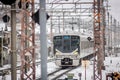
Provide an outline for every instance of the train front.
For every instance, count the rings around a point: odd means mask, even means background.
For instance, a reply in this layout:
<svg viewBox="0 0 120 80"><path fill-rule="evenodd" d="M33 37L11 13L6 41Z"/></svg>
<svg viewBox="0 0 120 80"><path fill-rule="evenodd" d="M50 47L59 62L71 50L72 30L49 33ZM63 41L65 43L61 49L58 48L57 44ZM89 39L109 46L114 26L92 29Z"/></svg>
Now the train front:
<svg viewBox="0 0 120 80"><path fill-rule="evenodd" d="M80 53L80 36L76 35L60 35L58 36L54 36L53 41L53 45L54 43L53 48L53 49L56 61L55 60L56 65L63 67L71 66L75 66L79 65Z"/></svg>

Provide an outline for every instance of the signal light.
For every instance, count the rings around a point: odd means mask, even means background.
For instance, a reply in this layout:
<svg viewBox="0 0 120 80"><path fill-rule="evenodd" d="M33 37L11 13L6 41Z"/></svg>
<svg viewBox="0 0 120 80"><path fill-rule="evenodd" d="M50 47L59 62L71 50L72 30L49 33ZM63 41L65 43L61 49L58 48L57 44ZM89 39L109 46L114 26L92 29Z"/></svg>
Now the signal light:
<svg viewBox="0 0 120 80"><path fill-rule="evenodd" d="M93 39L90 37L86 38L90 41Z"/></svg>
<svg viewBox="0 0 120 80"><path fill-rule="evenodd" d="M9 22L10 18L8 15L7 15L5 15L1 18L4 20L2 21L6 23Z"/></svg>
<svg viewBox="0 0 120 80"><path fill-rule="evenodd" d="M36 23L40 24L39 23L39 10L36 11L38 12L36 12L31 16L32 18L35 22ZM50 16L46 13L46 16L47 20L48 20Z"/></svg>
<svg viewBox="0 0 120 80"><path fill-rule="evenodd" d="M0 0L3 4L7 5L11 5L17 1L15 0Z"/></svg>

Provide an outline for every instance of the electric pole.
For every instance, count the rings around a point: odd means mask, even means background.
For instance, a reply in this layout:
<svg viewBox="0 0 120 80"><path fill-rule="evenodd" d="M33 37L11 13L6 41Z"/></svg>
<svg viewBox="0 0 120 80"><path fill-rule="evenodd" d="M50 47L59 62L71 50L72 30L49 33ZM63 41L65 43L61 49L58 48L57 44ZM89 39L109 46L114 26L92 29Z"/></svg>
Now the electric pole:
<svg viewBox="0 0 120 80"><path fill-rule="evenodd" d="M15 6L17 5L13 4L11 6L11 80L17 80L16 73L16 64L17 60L16 51L16 13Z"/></svg>
<svg viewBox="0 0 120 80"><path fill-rule="evenodd" d="M45 6L46 2L45 1L47 0L41 0L39 1L40 3L40 8L39 15L40 13L39 19L40 23L39 21L40 25L40 40L41 50L40 55L41 53L41 80L47 80L47 52L48 54L47 49L47 40L46 27L46 9L45 7L46 5Z"/></svg>

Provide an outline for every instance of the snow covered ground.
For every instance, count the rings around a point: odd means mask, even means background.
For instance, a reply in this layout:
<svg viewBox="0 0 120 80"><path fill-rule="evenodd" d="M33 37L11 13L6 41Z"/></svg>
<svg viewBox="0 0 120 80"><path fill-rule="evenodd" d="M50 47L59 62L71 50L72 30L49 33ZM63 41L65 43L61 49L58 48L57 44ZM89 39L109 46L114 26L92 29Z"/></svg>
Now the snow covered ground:
<svg viewBox="0 0 120 80"><path fill-rule="evenodd" d="M80 72L82 75L81 76L81 80L85 80L85 76L86 78L86 80L93 80L93 62L91 61L89 61L89 63L86 68L86 70L84 66L80 66L80 67L70 72L68 72L74 74L74 79L76 79L80 80L80 77L78 76ZM120 72L120 57L119 57L109 56L111 57L106 57L104 63L106 68L107 69L103 71L103 79L101 80L106 80L105 76L107 75L105 74L112 72L116 72L114 71ZM59 67L55 65L54 61L52 62L50 62L46 65L48 65L48 73L50 73L54 71L59 68ZM42 74L39 72L41 72L40 68L41 69L40 67L42 66L38 65L37 67L36 65L36 77L38 77ZM18 79L16 80L20 80L20 72L18 69L17 74ZM9 78L11 78L10 74L5 76L7 78L4 80L12 80ZM66 75L64 75L59 79L65 79L67 77L67 73ZM2 80L2 78L0 75L0 80ZM85 70L86 72L86 77L85 74Z"/></svg>
<svg viewBox="0 0 120 80"><path fill-rule="evenodd" d="M106 69L102 71L102 80L106 80L106 74L109 73L116 72L120 72L120 57L116 57L112 56L110 57L106 57L104 62L105 66ZM68 72L74 74L74 79L76 79L80 80L81 77L81 80L85 80L85 76L86 78L86 80L93 80L93 64L91 63L94 63L90 61L90 64L85 68L84 66L80 66L80 67L70 72ZM67 78L67 75L63 75L60 79L64 79ZM80 78L79 76L79 72L80 73L82 74ZM86 72L86 77L85 74L85 70Z"/></svg>
<svg viewBox="0 0 120 80"><path fill-rule="evenodd" d="M86 78L86 80L93 80L92 77L93 73L92 75L93 71L92 73L93 68L90 64L89 66L85 68L84 66L80 66L80 67L68 73L73 74L74 74L74 77L72 78L76 79L80 80L80 77L81 79L81 80L85 80L85 76ZM65 75L64 75L59 79L63 79L67 78L67 74ZM81 77L79 75L81 72ZM86 77L85 74L85 70L86 72Z"/></svg>
<svg viewBox="0 0 120 80"><path fill-rule="evenodd" d="M106 66L106 71L108 72L112 72L116 71L120 72L120 57L116 57L112 56L114 57L107 57L105 58L105 62L104 62Z"/></svg>

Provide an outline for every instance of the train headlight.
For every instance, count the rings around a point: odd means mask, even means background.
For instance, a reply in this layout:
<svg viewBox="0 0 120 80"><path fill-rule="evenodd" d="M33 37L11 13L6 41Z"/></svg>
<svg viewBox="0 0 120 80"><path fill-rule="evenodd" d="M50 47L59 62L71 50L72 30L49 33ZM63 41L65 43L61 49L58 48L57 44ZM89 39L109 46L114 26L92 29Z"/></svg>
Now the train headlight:
<svg viewBox="0 0 120 80"><path fill-rule="evenodd" d="M56 52L56 55L60 55L60 53L58 52Z"/></svg>
<svg viewBox="0 0 120 80"><path fill-rule="evenodd" d="M59 55L60 55L61 52L60 51L56 49L56 53L54 54Z"/></svg>
<svg viewBox="0 0 120 80"><path fill-rule="evenodd" d="M75 55L79 55L78 54L77 50L76 52L74 52Z"/></svg>

